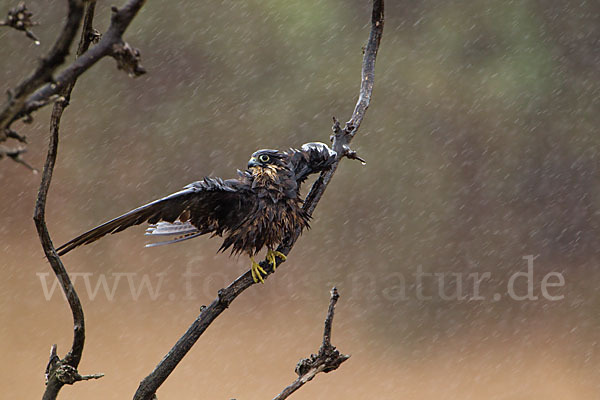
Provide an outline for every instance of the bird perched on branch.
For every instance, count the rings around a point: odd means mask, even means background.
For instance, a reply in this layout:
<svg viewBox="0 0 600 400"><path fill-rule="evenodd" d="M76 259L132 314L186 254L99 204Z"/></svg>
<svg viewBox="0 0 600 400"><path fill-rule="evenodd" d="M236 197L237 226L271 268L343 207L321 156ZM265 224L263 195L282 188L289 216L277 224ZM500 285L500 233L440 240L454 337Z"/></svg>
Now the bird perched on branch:
<svg viewBox="0 0 600 400"><path fill-rule="evenodd" d="M237 179L206 178L188 185L180 191L130 211L82 234L58 248L58 254L63 255L81 245L91 243L110 233L116 233L132 226L147 222L152 225L146 231L147 235L175 236L170 240L150 244L146 247L179 242L209 233L225 237L219 251L230 249L232 254L246 253L250 256L252 276L255 282L264 282L265 271L253 258L263 247L267 248L267 258L275 271L278 256L285 261L285 255L275 250L287 236L293 235L298 229L308 228L310 216L302 209L302 200L299 194L300 185L310 174L320 172L330 167L336 160L338 154L323 143L306 143L300 150L292 149L285 152L268 149L259 150L252 154L245 171L238 171Z"/></svg>

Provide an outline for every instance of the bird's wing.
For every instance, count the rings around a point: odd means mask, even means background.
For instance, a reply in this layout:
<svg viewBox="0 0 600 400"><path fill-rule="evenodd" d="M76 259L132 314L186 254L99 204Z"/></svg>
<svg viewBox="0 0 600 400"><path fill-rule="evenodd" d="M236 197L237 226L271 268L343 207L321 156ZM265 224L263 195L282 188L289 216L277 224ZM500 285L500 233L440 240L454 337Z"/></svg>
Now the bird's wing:
<svg viewBox="0 0 600 400"><path fill-rule="evenodd" d="M151 224L170 223L178 222L186 227L187 232L177 232L186 235L197 235L213 232L220 234L237 226L247 215L253 204L253 197L248 195L248 188L238 180L222 180L218 178L204 178L204 180L192 183L180 191L130 211L124 214L88 231L57 248L58 254L63 255L78 246L91 243L110 233L119 232L129 227L146 222ZM166 234L175 234L176 232L162 232Z"/></svg>
<svg viewBox="0 0 600 400"><path fill-rule="evenodd" d="M325 144L320 142L305 143L300 150L292 149L288 152L294 173L298 184L302 183L310 174L320 172L330 167L335 161L337 157L337 153Z"/></svg>

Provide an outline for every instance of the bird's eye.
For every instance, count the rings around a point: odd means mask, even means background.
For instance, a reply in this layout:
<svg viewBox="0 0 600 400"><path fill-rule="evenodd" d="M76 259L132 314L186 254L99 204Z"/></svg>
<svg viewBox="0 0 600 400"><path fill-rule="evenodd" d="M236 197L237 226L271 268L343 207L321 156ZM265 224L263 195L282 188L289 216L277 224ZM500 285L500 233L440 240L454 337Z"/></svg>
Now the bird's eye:
<svg viewBox="0 0 600 400"><path fill-rule="evenodd" d="M268 162L270 158L268 155L264 154L259 156L259 161L263 162L264 163Z"/></svg>

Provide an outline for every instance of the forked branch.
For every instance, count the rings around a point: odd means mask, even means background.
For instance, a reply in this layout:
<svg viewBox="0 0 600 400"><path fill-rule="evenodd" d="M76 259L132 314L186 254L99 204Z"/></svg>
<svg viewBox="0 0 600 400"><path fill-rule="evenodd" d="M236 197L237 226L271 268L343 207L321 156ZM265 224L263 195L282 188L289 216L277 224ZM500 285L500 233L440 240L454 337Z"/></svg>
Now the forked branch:
<svg viewBox="0 0 600 400"><path fill-rule="evenodd" d="M114 7L110 25L107 31L94 47L85 51L81 51L81 42L78 51L79 57L72 63L55 76L53 75L57 68L63 64L83 18L85 4L96 1L69 0L69 10L66 23L61 33L52 48L46 56L42 57L40 63L33 73L16 86L14 90L9 91L9 97L7 102L0 110L0 143L8 139L11 125L15 121L21 118L30 121L32 112L53 102L61 99L61 95L72 88L77 78L105 56L112 56L117 60L118 68L126 70L131 76L138 76L145 72L139 61L139 51L124 42L122 37L125 31L144 4L146 0L130 0L120 9ZM86 41L97 40L99 36L95 31L85 31Z"/></svg>
<svg viewBox="0 0 600 400"><path fill-rule="evenodd" d="M20 110L7 122L0 116L0 128L2 128L4 123L10 123L16 119L30 114L34 111L47 104L49 100L55 95L60 93L80 76L102 58L106 56L115 56L115 53L125 46L122 36L125 31L137 13L144 4L146 0L130 0L120 9L113 7L113 13L110 26L95 46L84 53L71 64L59 73L52 83L48 83L37 90L27 98Z"/></svg>
<svg viewBox="0 0 600 400"><path fill-rule="evenodd" d="M346 360L351 356L340 353L331 343L331 332L335 308L339 295L337 290L334 286L331 291L330 302L325 322L323 341L317 354L311 354L310 358L301 359L294 370L299 376L293 383L288 386L278 395L272 400L284 400L301 387L307 382L313 379L318 373L323 372L327 373L337 369Z"/></svg>
<svg viewBox="0 0 600 400"><path fill-rule="evenodd" d="M67 18L64 26L59 36L47 55L41 58L39 64L32 74L26 78L13 90L9 92L9 100L5 106L0 112L0 141L6 138L3 134L23 108L27 97L43 84L52 81L52 76L57 67L63 64L69 52L69 48L75 38L82 21L84 12L84 0L69 0L69 6ZM48 83L49 86L54 83Z"/></svg>

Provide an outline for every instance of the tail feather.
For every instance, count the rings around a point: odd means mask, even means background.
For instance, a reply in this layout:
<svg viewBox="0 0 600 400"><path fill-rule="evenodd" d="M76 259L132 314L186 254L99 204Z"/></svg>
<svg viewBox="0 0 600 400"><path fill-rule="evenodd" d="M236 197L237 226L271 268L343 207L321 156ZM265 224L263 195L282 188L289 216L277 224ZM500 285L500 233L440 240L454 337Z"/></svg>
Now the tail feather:
<svg viewBox="0 0 600 400"><path fill-rule="evenodd" d="M153 247L170 244L179 242L191 239L199 236L203 234L203 232L195 232L197 233L192 233L184 235L183 235L172 240L146 244L145 247Z"/></svg>
<svg viewBox="0 0 600 400"><path fill-rule="evenodd" d="M157 224L153 224L148 227L145 234L148 235L183 235L198 232L198 229L189 222L184 222L176 221L172 223L166 222L158 222Z"/></svg>
<svg viewBox="0 0 600 400"><path fill-rule="evenodd" d="M145 247L153 247L175 243L191 239L206 233L199 230L189 222L174 221L173 223L161 221L155 224L150 225L145 234L148 235L154 235L165 236L178 235L177 237L171 240L146 244Z"/></svg>

